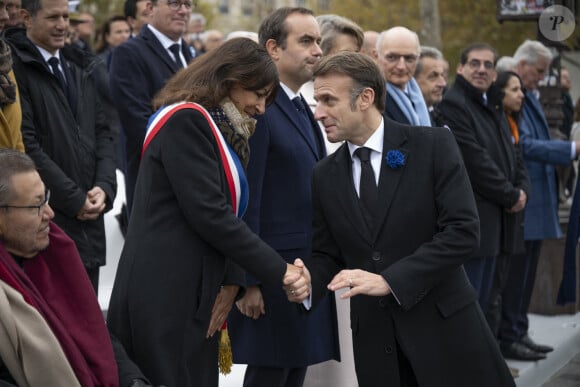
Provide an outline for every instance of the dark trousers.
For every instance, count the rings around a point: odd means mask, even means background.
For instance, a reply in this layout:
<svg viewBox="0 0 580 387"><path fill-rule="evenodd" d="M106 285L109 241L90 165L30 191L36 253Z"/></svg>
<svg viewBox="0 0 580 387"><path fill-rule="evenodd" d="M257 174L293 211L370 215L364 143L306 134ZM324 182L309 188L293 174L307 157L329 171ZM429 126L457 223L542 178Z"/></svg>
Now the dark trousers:
<svg viewBox="0 0 580 387"><path fill-rule="evenodd" d="M246 369L243 385L243 387L302 387L305 379L307 367L289 368L265 367L248 365Z"/></svg>
<svg viewBox="0 0 580 387"><path fill-rule="evenodd" d="M478 300L481 308L484 313L487 311L488 303L493 281L495 267L496 257L474 257L464 263L464 269L472 285L478 293Z"/></svg>
<svg viewBox="0 0 580 387"><path fill-rule="evenodd" d="M509 272L505 289L502 295L502 318L500 326L499 337L500 341L507 343L518 341L528 332L529 323L527 315L534 286L539 257L542 245L542 240L525 241L525 253L512 256Z"/></svg>
<svg viewBox="0 0 580 387"><path fill-rule="evenodd" d="M485 314L487 320L494 337L498 338L501 321L502 313L502 295L508 280L511 258L511 254L502 254L496 258L495 270L486 313Z"/></svg>

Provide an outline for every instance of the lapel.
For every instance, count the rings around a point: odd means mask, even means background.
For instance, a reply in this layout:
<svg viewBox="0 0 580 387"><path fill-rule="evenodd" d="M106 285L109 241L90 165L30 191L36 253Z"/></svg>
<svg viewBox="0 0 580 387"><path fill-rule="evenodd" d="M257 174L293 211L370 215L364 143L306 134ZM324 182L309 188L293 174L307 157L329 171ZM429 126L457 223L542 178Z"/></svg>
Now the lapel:
<svg viewBox="0 0 580 387"><path fill-rule="evenodd" d="M143 39L155 55L156 55L170 68L172 73L177 72L180 68L160 42L150 29L145 24L136 39ZM182 51L187 61L191 60L191 54L186 55L184 46L182 46Z"/></svg>
<svg viewBox="0 0 580 387"><path fill-rule="evenodd" d="M338 200L344 212L344 217L352 223L354 229L368 244L372 244L373 239L363 218L354 184L352 173L352 161L347 144L345 142L334 154L334 160L333 167L328 175L328 184L335 186Z"/></svg>
<svg viewBox="0 0 580 387"><path fill-rule="evenodd" d="M386 103L384 112L386 116L395 121L404 124L411 125L410 121L405 115L390 93L388 91L386 94Z"/></svg>
<svg viewBox="0 0 580 387"><path fill-rule="evenodd" d="M60 56L60 60L67 86L66 96L68 100L71 110L76 117L78 99L77 96L77 80L75 79L73 71L68 61L64 57L61 51Z"/></svg>
<svg viewBox="0 0 580 387"><path fill-rule="evenodd" d="M324 140L323 134L318 122L314 117L313 113L309 105L302 95L301 96L302 101L305 106L306 111L314 130L313 131L316 142L316 146L318 151L318 155L319 155L318 159L321 159L327 156L326 147Z"/></svg>
<svg viewBox="0 0 580 387"><path fill-rule="evenodd" d="M548 126L541 104L537 97L536 97L531 90L526 93L526 99L530 100L529 109L531 115L533 115L532 120L533 125L535 130L537 128L542 131L543 138L550 139L550 135L547 130ZM543 125L537 125L535 124L542 121ZM524 109L526 105L524 102Z"/></svg>
<svg viewBox="0 0 580 387"><path fill-rule="evenodd" d="M313 122L313 117L306 104L305 104L307 112L311 122L312 128L307 128L303 126L302 121L298 115L296 108L292 101L289 98L284 90L280 88L275 102L283 113L286 115L294 128L300 135L308 145L317 160L321 159L323 155L321 149L322 149L319 145L312 142L306 131L311 130L313 131L318 142L322 141L321 134L315 132L321 132L318 130L314 131L314 128L318 129L316 122Z"/></svg>
<svg viewBox="0 0 580 387"><path fill-rule="evenodd" d="M181 49L187 64L191 63L191 62L194 58L192 47L187 44L184 39L181 39Z"/></svg>
<svg viewBox="0 0 580 387"><path fill-rule="evenodd" d="M375 242L384 224L400 181L401 177L405 171L411 153L404 146L407 141L407 137L404 131L404 127L384 116L385 125L384 130L384 141L378 187L380 204L377 215L376 222L376 226L371 240ZM388 166L386 161L387 153L396 150L400 151L405 156L405 165L395 169Z"/></svg>

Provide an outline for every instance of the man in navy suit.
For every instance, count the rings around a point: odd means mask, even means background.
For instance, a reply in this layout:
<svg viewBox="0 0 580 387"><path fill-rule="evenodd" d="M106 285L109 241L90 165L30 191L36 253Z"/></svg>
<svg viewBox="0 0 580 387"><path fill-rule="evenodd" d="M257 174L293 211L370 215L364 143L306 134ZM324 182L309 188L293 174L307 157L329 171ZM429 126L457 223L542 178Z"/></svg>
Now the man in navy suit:
<svg viewBox="0 0 580 387"><path fill-rule="evenodd" d="M193 58L190 48L181 37L186 30L189 16L193 5L191 0L154 0L146 2L146 10L150 17L150 23L143 26L138 36L117 47L111 57L110 72L110 84L112 97L117 107L125 139L126 177L125 185L127 200L127 208L130 213L133 195L146 128L149 118L153 113L151 102L154 96L174 73L188 64ZM173 49L177 44L178 50Z"/></svg>
<svg viewBox="0 0 580 387"><path fill-rule="evenodd" d="M462 265L478 246L479 226L477 211L468 176L453 134L447 129L402 125L384 116L385 86L378 67L368 56L359 53L343 52L321 59L314 70L314 88L317 105L314 116L324 125L329 141L346 141L337 151L317 164L312 176L313 234L313 256L306 263L311 275L313 312L329 291L347 288L340 298L350 299L354 357L358 381L360 387L391 386L515 386L476 299L477 295L466 276ZM290 300L302 302L303 298L287 285L286 290Z"/></svg>
<svg viewBox="0 0 580 387"><path fill-rule="evenodd" d="M289 262L293 262L295 258L309 256L311 252L312 225L310 179L313 165L325 156L324 140L310 109L298 91L312 76L312 69L321 56L319 25L309 9L284 7L273 12L262 23L259 30L259 42L266 48L278 69L281 85L275 101L258 120L255 133L250 140L251 156L248 168L248 178L251 192L248 209L244 219L252 230ZM234 362L248 364L244 382L245 387L281 386L290 387L302 387L308 365L339 358L336 316L334 298L326 297L316 313L306 314L288 302L282 289L263 288L256 279L248 277L247 292L230 314L229 322Z"/></svg>

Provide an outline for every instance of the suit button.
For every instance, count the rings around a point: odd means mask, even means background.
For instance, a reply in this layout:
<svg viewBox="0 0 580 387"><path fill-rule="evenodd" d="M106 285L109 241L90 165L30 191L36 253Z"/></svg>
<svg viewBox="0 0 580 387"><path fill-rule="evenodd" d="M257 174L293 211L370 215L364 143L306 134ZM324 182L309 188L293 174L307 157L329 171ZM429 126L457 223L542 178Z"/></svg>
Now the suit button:
<svg viewBox="0 0 580 387"><path fill-rule="evenodd" d="M376 252L376 251L372 253L372 260L374 261L378 261L382 260L382 256L381 256L380 252Z"/></svg>
<svg viewBox="0 0 580 387"><path fill-rule="evenodd" d="M388 344L385 348L385 351L387 355L389 355L393 353L393 347L389 345Z"/></svg>

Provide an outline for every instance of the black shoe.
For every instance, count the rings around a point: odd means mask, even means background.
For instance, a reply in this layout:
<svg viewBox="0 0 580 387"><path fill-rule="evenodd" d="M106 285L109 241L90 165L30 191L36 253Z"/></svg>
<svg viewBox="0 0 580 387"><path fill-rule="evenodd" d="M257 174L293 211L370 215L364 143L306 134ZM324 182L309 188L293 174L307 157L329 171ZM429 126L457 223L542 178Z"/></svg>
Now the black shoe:
<svg viewBox="0 0 580 387"><path fill-rule="evenodd" d="M553 352L554 348L546 345L539 344L535 342L526 334L527 335L524 335L520 341L521 343L530 349L536 352L543 353Z"/></svg>
<svg viewBox="0 0 580 387"><path fill-rule="evenodd" d="M504 358L518 360L529 361L533 361L545 359L546 355L543 353L537 352L532 350L520 342L514 342L509 344L501 344L500 348Z"/></svg>

